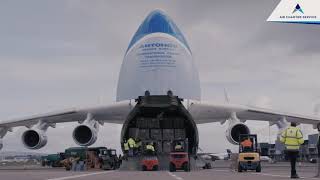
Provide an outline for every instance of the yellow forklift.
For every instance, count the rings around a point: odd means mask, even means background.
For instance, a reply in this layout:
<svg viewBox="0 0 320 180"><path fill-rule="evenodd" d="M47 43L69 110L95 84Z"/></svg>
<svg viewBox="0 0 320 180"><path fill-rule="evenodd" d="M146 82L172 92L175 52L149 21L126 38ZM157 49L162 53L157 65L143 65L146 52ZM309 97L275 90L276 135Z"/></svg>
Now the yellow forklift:
<svg viewBox="0 0 320 180"><path fill-rule="evenodd" d="M257 137L257 135L255 134L241 134L239 137L239 147L238 166L238 172L240 172L250 170L254 170L257 172L261 172L261 167L260 152L258 148Z"/></svg>

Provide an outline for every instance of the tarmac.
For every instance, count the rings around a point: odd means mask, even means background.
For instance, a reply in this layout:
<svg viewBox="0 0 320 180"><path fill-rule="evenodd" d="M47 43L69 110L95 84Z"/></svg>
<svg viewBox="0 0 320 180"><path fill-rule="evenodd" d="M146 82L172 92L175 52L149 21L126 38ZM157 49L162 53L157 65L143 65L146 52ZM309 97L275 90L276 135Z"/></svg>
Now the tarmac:
<svg viewBox="0 0 320 180"><path fill-rule="evenodd" d="M66 171L61 168L21 168L12 168L0 169L0 180L5 180L71 180L75 179L80 180L130 180L146 180L150 179L155 180L222 180L233 180L231 179L240 180L277 180L290 179L289 176L290 169L287 163L279 163L275 164L267 164L263 166L261 173L249 172L251 171L239 173L230 169L226 166L218 165L212 169L206 170L196 170L189 172L177 172L159 171L155 172L133 171L122 171L118 170L110 171L94 171L74 172ZM314 178L316 172L316 168L315 164L303 164L298 167L298 174L303 179L315 179L319 180L320 178Z"/></svg>

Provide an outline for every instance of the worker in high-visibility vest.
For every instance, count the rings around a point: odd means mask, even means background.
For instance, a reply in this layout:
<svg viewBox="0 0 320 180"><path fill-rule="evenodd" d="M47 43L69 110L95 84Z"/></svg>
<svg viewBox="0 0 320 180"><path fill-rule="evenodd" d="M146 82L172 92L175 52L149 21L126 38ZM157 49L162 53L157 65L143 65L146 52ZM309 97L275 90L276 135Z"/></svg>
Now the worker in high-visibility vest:
<svg viewBox="0 0 320 180"><path fill-rule="evenodd" d="M155 149L153 145L151 144L153 143L149 143L145 146L147 147L145 148L147 153L152 155L155 154Z"/></svg>
<svg viewBox="0 0 320 180"><path fill-rule="evenodd" d="M175 151L182 151L183 149L182 145L180 144L182 143L177 143L175 146Z"/></svg>
<svg viewBox="0 0 320 180"><path fill-rule="evenodd" d="M133 138L129 138L128 140L129 148L129 156L131 156L132 158L133 154L135 145L135 140Z"/></svg>
<svg viewBox="0 0 320 180"><path fill-rule="evenodd" d="M141 148L142 142L140 139L136 138L135 143L135 154L139 154L141 152Z"/></svg>
<svg viewBox="0 0 320 180"><path fill-rule="evenodd" d="M129 148L134 148L135 146L135 140L133 138L129 138L128 140Z"/></svg>
<svg viewBox="0 0 320 180"><path fill-rule="evenodd" d="M243 151L246 152L248 152L253 151L252 146L253 144L251 140L249 139L251 138L247 138L241 142L241 146L243 147Z"/></svg>
<svg viewBox="0 0 320 180"><path fill-rule="evenodd" d="M301 145L304 143L303 135L301 131L297 126L296 128L296 123L292 122L291 123L291 124L287 129L282 132L280 139L281 142L285 144L286 148L286 151L291 163L291 178L299 178L299 177L296 172L296 163L299 152L300 146Z"/></svg>
<svg viewBox="0 0 320 180"><path fill-rule="evenodd" d="M124 142L124 152L127 156L129 149L129 145L126 139Z"/></svg>

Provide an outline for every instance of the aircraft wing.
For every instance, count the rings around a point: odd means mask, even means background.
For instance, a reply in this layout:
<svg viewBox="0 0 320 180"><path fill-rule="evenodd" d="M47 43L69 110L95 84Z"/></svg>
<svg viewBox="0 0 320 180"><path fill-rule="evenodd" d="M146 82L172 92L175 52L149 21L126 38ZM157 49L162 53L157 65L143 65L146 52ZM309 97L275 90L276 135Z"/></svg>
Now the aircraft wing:
<svg viewBox="0 0 320 180"><path fill-rule="evenodd" d="M52 124L67 122L81 122L85 120L88 113L90 113L94 119L101 123L105 122L109 123L113 123L122 124L125 120L126 117L132 108L133 106L128 102L121 102L106 106L102 106L87 108L73 108L61 111L32 116L24 118L18 119L6 120L0 121L0 128L10 128L20 126L24 126L29 127L38 123L40 120L45 123Z"/></svg>
<svg viewBox="0 0 320 180"><path fill-rule="evenodd" d="M236 113L237 118L242 121L251 120L264 121L268 121L272 124L276 122L285 118L289 122L295 122L305 124L311 124L315 125L320 123L320 117L312 116L299 115L295 114L276 111L273 110L254 107L242 105L228 104L230 103L222 104L213 104L196 102L192 102L188 108L190 113L198 124L216 122L223 122L230 118L232 113Z"/></svg>

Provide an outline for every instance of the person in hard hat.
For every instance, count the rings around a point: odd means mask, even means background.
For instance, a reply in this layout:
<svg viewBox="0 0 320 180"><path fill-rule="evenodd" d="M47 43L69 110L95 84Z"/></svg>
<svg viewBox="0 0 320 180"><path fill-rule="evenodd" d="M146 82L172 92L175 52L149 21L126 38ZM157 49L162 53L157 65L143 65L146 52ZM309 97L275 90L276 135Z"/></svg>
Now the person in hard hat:
<svg viewBox="0 0 320 180"><path fill-rule="evenodd" d="M249 139L251 138L247 138L241 142L241 146L243 147L243 151L249 152L247 151L252 151L252 146L253 144L251 140Z"/></svg>
<svg viewBox="0 0 320 180"><path fill-rule="evenodd" d="M183 149L182 145L180 144L182 143L177 143L175 146L175 151L182 151Z"/></svg>
<svg viewBox="0 0 320 180"><path fill-rule="evenodd" d="M135 151L135 152L133 153L138 154L141 152L141 147L142 143L140 139L138 138L136 138L135 141L135 149L134 147Z"/></svg>
<svg viewBox="0 0 320 180"><path fill-rule="evenodd" d="M124 156L127 157L128 155L129 149L129 145L126 139L124 142Z"/></svg>
<svg viewBox="0 0 320 180"><path fill-rule="evenodd" d="M291 178L299 178L299 177L296 172L296 163L299 152L300 146L301 145L304 143L303 135L301 131L297 126L296 128L296 123L292 122L291 121L291 125L288 128L283 131L280 137L280 141L285 144L286 148L286 152L290 160L291 168Z"/></svg>
<svg viewBox="0 0 320 180"><path fill-rule="evenodd" d="M155 149L153 145L151 144L153 143L149 143L146 145L146 149L145 147L147 154L153 155L154 153L155 155Z"/></svg>
<svg viewBox="0 0 320 180"><path fill-rule="evenodd" d="M131 156L132 157L134 152L135 142L136 141L132 138L130 138L128 139L129 151L129 156Z"/></svg>

